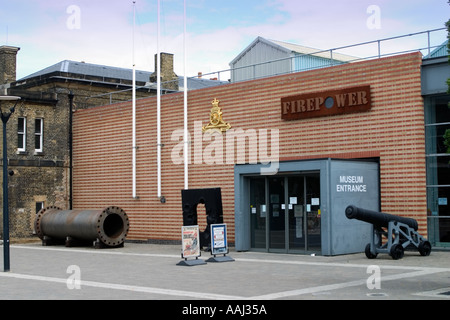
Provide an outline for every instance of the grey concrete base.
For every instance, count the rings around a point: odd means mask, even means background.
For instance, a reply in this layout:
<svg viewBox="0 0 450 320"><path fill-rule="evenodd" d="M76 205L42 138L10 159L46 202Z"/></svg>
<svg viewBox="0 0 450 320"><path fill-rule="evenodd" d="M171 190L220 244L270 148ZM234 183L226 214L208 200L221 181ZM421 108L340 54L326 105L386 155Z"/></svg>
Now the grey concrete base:
<svg viewBox="0 0 450 320"><path fill-rule="evenodd" d="M185 266L190 266L203 265L207 263L205 261L201 259L197 259L193 260L186 259L181 261L176 265Z"/></svg>
<svg viewBox="0 0 450 320"><path fill-rule="evenodd" d="M234 259L228 256L221 256L217 257L215 256L210 258L209 259L205 261L208 262L230 262L235 261Z"/></svg>

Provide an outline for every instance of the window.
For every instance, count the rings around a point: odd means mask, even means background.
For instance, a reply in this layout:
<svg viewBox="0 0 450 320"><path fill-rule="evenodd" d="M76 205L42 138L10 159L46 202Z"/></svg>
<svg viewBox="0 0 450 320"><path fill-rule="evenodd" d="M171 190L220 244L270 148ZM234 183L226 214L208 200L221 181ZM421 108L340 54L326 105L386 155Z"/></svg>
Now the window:
<svg viewBox="0 0 450 320"><path fill-rule="evenodd" d="M35 204L35 209L36 215L38 214L40 210L44 208L45 202L43 201L36 201ZM33 228L33 234L36 234L35 225Z"/></svg>
<svg viewBox="0 0 450 320"><path fill-rule="evenodd" d="M24 117L19 117L18 120L18 127L17 131L18 135L18 149L17 151L21 152L25 152L26 150L26 118Z"/></svg>
<svg viewBox="0 0 450 320"><path fill-rule="evenodd" d="M36 214L39 213L40 210L44 208L44 202L40 201L36 202Z"/></svg>
<svg viewBox="0 0 450 320"><path fill-rule="evenodd" d="M448 145L448 132L450 132L450 108L448 108L450 97L449 95L441 95L439 96L430 96L425 98L425 113L426 151L427 173L427 196L428 218L428 236L431 242L436 246L449 247L450 245L450 155Z"/></svg>
<svg viewBox="0 0 450 320"><path fill-rule="evenodd" d="M44 122L43 124L43 119L38 118L36 119L35 120L35 152L38 153L43 151L43 128Z"/></svg>

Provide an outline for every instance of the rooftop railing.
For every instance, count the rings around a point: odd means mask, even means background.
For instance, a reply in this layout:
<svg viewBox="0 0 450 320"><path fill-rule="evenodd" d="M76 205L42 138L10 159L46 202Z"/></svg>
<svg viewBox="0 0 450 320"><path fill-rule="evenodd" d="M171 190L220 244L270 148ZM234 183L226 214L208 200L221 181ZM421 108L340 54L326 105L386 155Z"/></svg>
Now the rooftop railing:
<svg viewBox="0 0 450 320"><path fill-rule="evenodd" d="M420 51L424 57L429 56L433 51L441 46L445 41L447 37L447 28L439 28L430 30L392 37L360 43L324 50L319 50L315 52L304 54L298 54L292 57L267 61L235 68L226 69L209 73L202 74L202 78L212 78L221 81L235 82L253 80L266 77L304 71L333 66L338 64L355 62L364 60L377 59L384 57ZM319 56L328 60L328 63L323 63L317 66L301 68L290 68L288 71L284 70L277 72L267 73L263 75L258 75L257 69L272 64L279 64L283 62L293 65L294 59L307 56ZM243 79L233 79L233 74L239 71L251 75ZM345 62L336 58L342 55L349 57L353 57L353 59L346 59ZM198 77L189 77L193 79Z"/></svg>
<svg viewBox="0 0 450 320"><path fill-rule="evenodd" d="M320 50L306 54L296 54L295 56L281 59L272 60L236 68L228 69L201 74L202 79L214 79L217 85L253 80L273 76L334 66L340 64L380 58L402 54L420 51L425 58L441 47L447 38L447 28L439 28L430 30L392 37L350 45L324 50ZM289 68L289 70L279 70L275 67L271 69L276 71L259 75L257 70L271 64L286 63L292 67L294 59L313 56L322 58L322 63L319 65L300 68ZM132 89L119 90L121 91L107 93L87 98L88 99L104 96L109 96L110 103L117 102L112 96L128 91ZM233 73L246 70L250 76L236 80L232 78ZM156 90L156 84L149 84L138 89ZM201 77L197 76L188 77L188 79L197 79ZM164 82L161 84L163 88L170 82ZM344 55L348 58L342 61L342 55ZM171 93L171 90L165 90L164 93Z"/></svg>

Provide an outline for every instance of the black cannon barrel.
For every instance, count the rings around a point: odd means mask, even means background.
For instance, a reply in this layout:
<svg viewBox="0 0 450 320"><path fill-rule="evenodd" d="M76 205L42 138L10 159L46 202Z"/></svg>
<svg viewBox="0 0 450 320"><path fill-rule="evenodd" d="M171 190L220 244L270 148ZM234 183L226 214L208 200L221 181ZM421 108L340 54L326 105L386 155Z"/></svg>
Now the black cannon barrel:
<svg viewBox="0 0 450 320"><path fill-rule="evenodd" d="M63 239L70 237L75 239L93 241L97 239L107 246L112 247L119 246L124 242L129 229L129 222L127 214L119 207L112 206L103 209L95 210L62 210L56 207L48 207L43 209L38 212L35 222L35 229L37 234L42 240L45 236L56 239Z"/></svg>
<svg viewBox="0 0 450 320"><path fill-rule="evenodd" d="M411 218L402 217L390 214L374 211L366 209L359 208L353 205L350 205L346 208L345 213L348 219L355 219L367 222L379 227L383 227L387 228L390 221L396 221L407 225L412 228L416 231L418 230L418 224L416 220Z"/></svg>

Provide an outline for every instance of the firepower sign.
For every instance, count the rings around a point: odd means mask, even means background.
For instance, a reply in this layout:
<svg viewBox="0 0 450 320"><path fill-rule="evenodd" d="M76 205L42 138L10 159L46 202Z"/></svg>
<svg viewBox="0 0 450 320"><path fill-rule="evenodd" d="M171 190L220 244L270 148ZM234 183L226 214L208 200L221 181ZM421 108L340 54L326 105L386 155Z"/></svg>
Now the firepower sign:
<svg viewBox="0 0 450 320"><path fill-rule="evenodd" d="M281 98L281 118L285 120L294 120L333 115L367 111L371 109L371 97L370 86L360 86L325 92L303 94Z"/></svg>

